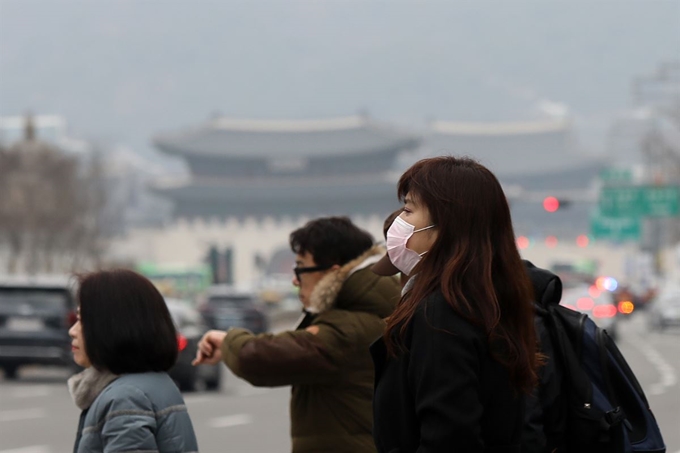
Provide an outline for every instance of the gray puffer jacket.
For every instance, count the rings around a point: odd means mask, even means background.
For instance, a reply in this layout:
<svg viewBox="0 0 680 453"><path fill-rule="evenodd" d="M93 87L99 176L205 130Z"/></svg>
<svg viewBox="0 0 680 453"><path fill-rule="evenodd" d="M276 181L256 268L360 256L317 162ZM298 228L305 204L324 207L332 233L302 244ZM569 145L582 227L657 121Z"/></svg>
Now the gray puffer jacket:
<svg viewBox="0 0 680 453"><path fill-rule="evenodd" d="M118 376L89 368L69 379L69 389L77 405L82 411L73 453L92 453L127 452L136 451L166 453L186 453L199 451L192 424L181 394L170 377L165 373L143 373Z"/></svg>

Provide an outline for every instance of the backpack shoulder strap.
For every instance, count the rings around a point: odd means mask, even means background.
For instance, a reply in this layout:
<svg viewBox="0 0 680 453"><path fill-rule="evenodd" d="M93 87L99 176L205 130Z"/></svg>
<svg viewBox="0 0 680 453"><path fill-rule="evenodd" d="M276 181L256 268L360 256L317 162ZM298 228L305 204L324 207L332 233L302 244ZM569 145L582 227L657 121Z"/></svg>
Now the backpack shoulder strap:
<svg viewBox="0 0 680 453"><path fill-rule="evenodd" d="M577 339L577 343L582 337L582 332L571 332L571 336L567 331L568 325L573 328L572 323L566 321L564 318L566 314L561 311L570 309L559 306L550 306L547 311L546 321L548 326L555 351L559 355L564 373L563 379L568 383L571 394L571 398L577 398L582 405L584 409L589 409L592 401L592 386L590 380L582 367L579 359L580 349L580 343L575 348L572 342L572 338ZM578 315L585 317L585 315L574 313ZM570 312L569 316L573 316Z"/></svg>

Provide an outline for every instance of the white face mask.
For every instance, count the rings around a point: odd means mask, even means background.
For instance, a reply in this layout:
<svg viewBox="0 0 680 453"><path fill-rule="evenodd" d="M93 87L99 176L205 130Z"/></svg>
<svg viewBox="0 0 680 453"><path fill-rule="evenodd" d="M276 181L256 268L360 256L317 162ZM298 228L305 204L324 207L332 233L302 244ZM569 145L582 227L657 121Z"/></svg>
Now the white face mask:
<svg viewBox="0 0 680 453"><path fill-rule="evenodd" d="M387 252L392 264L404 274L408 276L426 252L420 254L406 247L407 242L413 234L436 227L433 224L427 227L415 230L415 226L411 225L400 217L397 217L388 230L386 241Z"/></svg>

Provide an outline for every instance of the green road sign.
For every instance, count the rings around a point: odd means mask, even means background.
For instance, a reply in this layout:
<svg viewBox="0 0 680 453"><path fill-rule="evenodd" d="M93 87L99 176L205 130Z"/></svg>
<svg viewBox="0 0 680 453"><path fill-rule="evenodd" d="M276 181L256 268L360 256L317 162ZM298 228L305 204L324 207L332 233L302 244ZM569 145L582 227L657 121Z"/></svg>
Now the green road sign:
<svg viewBox="0 0 680 453"><path fill-rule="evenodd" d="M605 185L616 184L629 184L632 182L633 178L632 170L629 168L608 168L601 171L599 176L602 182L603 181Z"/></svg>
<svg viewBox="0 0 680 453"><path fill-rule="evenodd" d="M605 239L619 242L632 240L633 241L639 240L641 235L641 224L642 222L640 218L608 217L604 216L599 213L596 213L591 216L591 236L595 239Z"/></svg>
<svg viewBox="0 0 680 453"><path fill-rule="evenodd" d="M600 193L599 206L601 214L608 217L626 218L639 217L662 217L677 216L680 212L680 186L628 186L626 187L604 187Z"/></svg>

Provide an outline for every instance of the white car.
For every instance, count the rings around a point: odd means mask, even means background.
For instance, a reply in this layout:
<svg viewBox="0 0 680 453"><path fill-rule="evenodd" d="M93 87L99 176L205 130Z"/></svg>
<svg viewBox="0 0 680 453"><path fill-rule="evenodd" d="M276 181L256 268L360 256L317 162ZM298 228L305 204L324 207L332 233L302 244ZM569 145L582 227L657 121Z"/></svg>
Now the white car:
<svg viewBox="0 0 680 453"><path fill-rule="evenodd" d="M655 329L662 330L672 326L680 326L680 290L664 291L657 296L650 307L649 318L650 326Z"/></svg>

